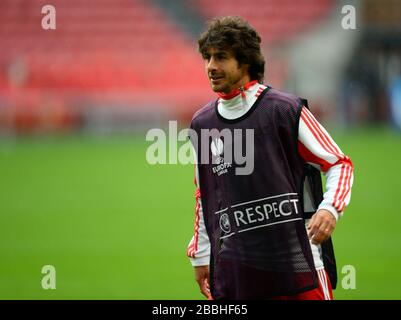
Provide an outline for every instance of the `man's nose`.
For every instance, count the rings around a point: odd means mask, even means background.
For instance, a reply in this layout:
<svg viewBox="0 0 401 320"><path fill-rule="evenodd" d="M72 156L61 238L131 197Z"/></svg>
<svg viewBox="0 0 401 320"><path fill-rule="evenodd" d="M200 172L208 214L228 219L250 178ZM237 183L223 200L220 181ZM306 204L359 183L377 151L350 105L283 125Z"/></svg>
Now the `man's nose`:
<svg viewBox="0 0 401 320"><path fill-rule="evenodd" d="M209 72L217 70L218 65L217 67L216 60L212 57L211 57L207 64L207 71Z"/></svg>

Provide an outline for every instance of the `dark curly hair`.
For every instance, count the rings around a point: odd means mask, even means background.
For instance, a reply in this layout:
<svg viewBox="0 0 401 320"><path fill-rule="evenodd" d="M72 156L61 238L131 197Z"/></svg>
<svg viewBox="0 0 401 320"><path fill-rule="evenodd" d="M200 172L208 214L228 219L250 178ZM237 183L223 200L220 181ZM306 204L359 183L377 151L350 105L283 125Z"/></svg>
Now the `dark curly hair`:
<svg viewBox="0 0 401 320"><path fill-rule="evenodd" d="M252 80L256 80L262 84L264 76L265 60L260 49L261 38L252 26L244 19L238 16L228 16L217 18L208 21L208 29L202 34L198 40L199 51L205 59L207 55L207 51L211 48L222 50L231 50L240 65L246 64L249 65L249 73Z"/></svg>

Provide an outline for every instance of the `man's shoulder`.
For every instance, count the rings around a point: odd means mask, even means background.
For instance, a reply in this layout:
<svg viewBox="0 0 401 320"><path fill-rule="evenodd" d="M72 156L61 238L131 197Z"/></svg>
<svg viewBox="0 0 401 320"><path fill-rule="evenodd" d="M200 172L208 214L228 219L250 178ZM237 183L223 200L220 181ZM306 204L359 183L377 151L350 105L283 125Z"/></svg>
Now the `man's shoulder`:
<svg viewBox="0 0 401 320"><path fill-rule="evenodd" d="M302 109L303 101L299 96L283 91L272 88L270 88L268 92L264 96L262 102L263 108L259 108L266 114L274 119L283 123L287 123L288 120L292 123L298 119Z"/></svg>
<svg viewBox="0 0 401 320"><path fill-rule="evenodd" d="M289 104L294 106L298 106L302 99L298 96L294 94L279 90L274 88L270 88L267 95L264 96L264 99L271 99L281 103Z"/></svg>
<svg viewBox="0 0 401 320"><path fill-rule="evenodd" d="M210 115L214 110L216 101L216 99L209 101L208 103L201 108L197 110L194 114L192 118L192 122L197 121L195 120L200 120L206 116L206 117Z"/></svg>

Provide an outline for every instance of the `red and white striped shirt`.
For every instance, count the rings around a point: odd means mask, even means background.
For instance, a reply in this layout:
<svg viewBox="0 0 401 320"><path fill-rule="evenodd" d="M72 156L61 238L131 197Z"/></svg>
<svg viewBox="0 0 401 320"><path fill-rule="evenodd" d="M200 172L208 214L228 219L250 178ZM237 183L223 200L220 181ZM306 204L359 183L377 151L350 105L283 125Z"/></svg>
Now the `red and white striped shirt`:
<svg viewBox="0 0 401 320"><path fill-rule="evenodd" d="M303 107L301 113L299 124L298 141L298 150L303 160L323 172L326 176L326 189L322 201L317 209L325 209L332 213L337 221L342 215L345 207L349 204L351 196L351 189L353 181L353 165L349 157L344 154L328 133L307 108ZM203 214L201 198L198 184L199 178L196 166L195 168L195 177L194 181L197 188L195 194L196 201L195 208L195 219L194 234L187 248L187 255L191 260L193 266L209 265L210 256L210 245L203 219ZM217 107L221 116L228 119L235 119L244 115L255 102L257 98L267 86L257 83L246 90L244 95L238 95L229 99L220 98ZM316 269L323 269L323 264L320 245L315 245L310 242ZM308 191L309 190L305 190L305 206L308 206Z"/></svg>

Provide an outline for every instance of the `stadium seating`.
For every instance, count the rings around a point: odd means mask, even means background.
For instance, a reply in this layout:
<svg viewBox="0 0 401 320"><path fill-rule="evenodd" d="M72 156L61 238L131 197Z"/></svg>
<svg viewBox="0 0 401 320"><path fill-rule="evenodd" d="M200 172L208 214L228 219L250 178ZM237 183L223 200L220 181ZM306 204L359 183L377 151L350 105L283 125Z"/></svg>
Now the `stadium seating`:
<svg viewBox="0 0 401 320"><path fill-rule="evenodd" d="M203 74L202 63L196 52L195 41L180 30L155 6L151 2L144 0L86 0L52 1L52 5L56 8L56 30L43 30L41 26L42 13L40 8L49 2L41 0L24 1L12 0L3 0L0 4L0 41L7 50L0 50L0 63L3 67L3 74L0 78L3 90L6 84L7 70L19 58L25 65L27 77L23 84L24 88L42 90L46 88L69 90L97 91L102 90L127 90L135 94L138 90L154 96L167 91L174 91L174 96L179 96L183 85L189 88L205 87L206 80Z"/></svg>
<svg viewBox="0 0 401 320"><path fill-rule="evenodd" d="M11 105L29 105L32 109L43 100L40 96L57 95L58 100L103 101L108 97L111 107L116 100L124 100L136 108L152 105L161 108L172 108L190 113L204 103L211 95L203 68L203 63L197 52L196 40L182 29L154 2L146 0L52 0L51 4L56 8L56 30L43 30L42 25L42 6L49 5L49 0L1 0L0 5L0 41L2 45L0 52L0 94L4 101L11 101ZM333 0L302 0L295 2L287 0L236 0L187 0L205 18L217 15L238 14L248 18L260 32L267 45L273 45L278 41L292 36L310 26L327 13Z"/></svg>

